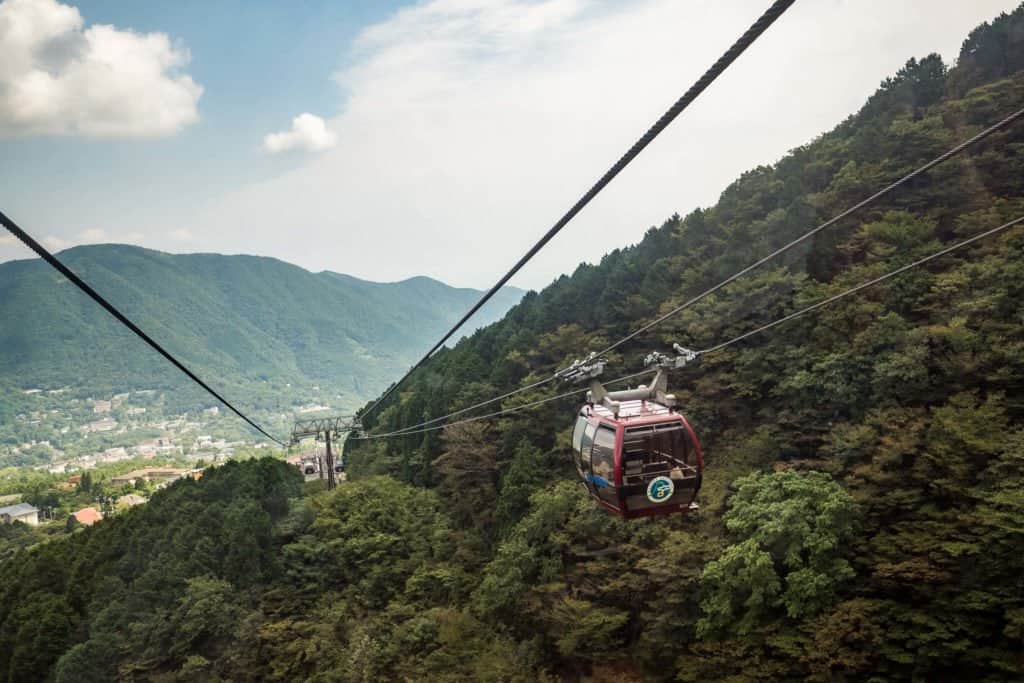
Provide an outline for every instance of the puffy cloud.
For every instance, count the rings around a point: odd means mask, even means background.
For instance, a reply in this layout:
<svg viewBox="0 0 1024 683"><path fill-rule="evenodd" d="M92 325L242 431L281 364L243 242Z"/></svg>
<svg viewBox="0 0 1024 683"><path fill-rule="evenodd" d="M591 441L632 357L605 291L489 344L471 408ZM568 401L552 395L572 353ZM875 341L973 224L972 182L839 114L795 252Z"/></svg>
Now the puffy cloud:
<svg viewBox="0 0 1024 683"><path fill-rule="evenodd" d="M171 134L198 120L197 102L204 90L187 75L179 72L190 60L189 52L162 33L141 34L107 25L86 26L77 8L51 0L5 0L0 3L0 135L13 136L48 135L75 135L91 137L151 137Z"/></svg>
<svg viewBox="0 0 1024 683"><path fill-rule="evenodd" d="M95 228L82 231L79 235L79 239L83 242L100 242L106 240L106 232L102 229Z"/></svg>
<svg viewBox="0 0 1024 683"><path fill-rule="evenodd" d="M67 233L59 234L50 233L39 241L51 251L59 251L80 245L114 243L139 243L145 240L145 235L140 232L116 232L112 234L102 228L89 228L71 236ZM15 237L8 235L0 235L0 256L7 256L20 255L24 249L25 253L29 253Z"/></svg>
<svg viewBox="0 0 1024 683"><path fill-rule="evenodd" d="M71 243L64 239L54 235L50 235L41 239L42 245L51 250L61 250L71 245Z"/></svg>
<svg viewBox="0 0 1024 683"><path fill-rule="evenodd" d="M339 136L336 148L307 158L276 177L245 186L187 212L164 218L167 229L186 224L202 237L203 249L273 255L314 270L329 269L385 281L422 273L461 285L490 286L766 8L766 0L634 0L424 0L405 7L362 33L336 75L345 97L328 128ZM862 0L798 3L518 275L513 284L539 286L583 260L596 261L609 250L641 239L646 229L672 215L710 204L742 171L774 160L843 120L910 57L937 51L952 59L970 28L1018 4L1020 0L983 0L937 3L932 0Z"/></svg>
<svg viewBox="0 0 1024 683"><path fill-rule="evenodd" d="M309 113L304 113L293 118L291 130L268 134L263 141L263 148L267 151L274 154L295 150L314 151L322 151L335 147L337 140L337 136L333 131L329 130L323 118Z"/></svg>

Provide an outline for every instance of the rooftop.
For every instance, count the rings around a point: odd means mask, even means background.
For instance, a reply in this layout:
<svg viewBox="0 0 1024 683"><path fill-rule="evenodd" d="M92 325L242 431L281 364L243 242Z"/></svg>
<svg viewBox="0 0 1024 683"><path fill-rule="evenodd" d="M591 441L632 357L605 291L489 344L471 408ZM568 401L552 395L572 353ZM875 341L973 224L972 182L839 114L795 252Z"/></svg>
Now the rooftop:
<svg viewBox="0 0 1024 683"><path fill-rule="evenodd" d="M639 422L661 417L669 416L673 413L665 406L651 401L630 400L621 402L619 415L617 419L622 422ZM616 419L612 411L600 404L593 404L593 414L602 417L610 419Z"/></svg>
<svg viewBox="0 0 1024 683"><path fill-rule="evenodd" d="M161 467L149 467L129 472L111 479L115 481L125 481L130 479L151 478L170 478L180 476L189 471L185 469Z"/></svg>
<svg viewBox="0 0 1024 683"><path fill-rule="evenodd" d="M33 513L37 513L38 509L27 503L20 503L0 508L0 517L4 516L17 517Z"/></svg>
<svg viewBox="0 0 1024 683"><path fill-rule="evenodd" d="M73 515L80 524L87 525L91 525L103 519L103 515L93 507L87 507L73 513Z"/></svg>

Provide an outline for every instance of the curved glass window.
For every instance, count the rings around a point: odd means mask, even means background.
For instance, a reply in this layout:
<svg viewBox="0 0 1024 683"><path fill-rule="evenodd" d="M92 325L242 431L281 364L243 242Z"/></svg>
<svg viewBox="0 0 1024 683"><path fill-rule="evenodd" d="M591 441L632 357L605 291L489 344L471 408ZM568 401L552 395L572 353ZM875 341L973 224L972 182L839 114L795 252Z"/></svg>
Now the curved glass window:
<svg viewBox="0 0 1024 683"><path fill-rule="evenodd" d="M579 452L581 449L584 429L587 424L586 418L582 415L577 418L572 437L572 446L575 451Z"/></svg>
<svg viewBox="0 0 1024 683"><path fill-rule="evenodd" d="M615 430L603 426L598 428L594 440L592 455L592 478L597 489L598 495L607 502L617 505L618 497L615 485L614 465L615 461Z"/></svg>
<svg viewBox="0 0 1024 683"><path fill-rule="evenodd" d="M579 459L577 465L578 469L589 479L591 450L596 427L584 421L579 451Z"/></svg>

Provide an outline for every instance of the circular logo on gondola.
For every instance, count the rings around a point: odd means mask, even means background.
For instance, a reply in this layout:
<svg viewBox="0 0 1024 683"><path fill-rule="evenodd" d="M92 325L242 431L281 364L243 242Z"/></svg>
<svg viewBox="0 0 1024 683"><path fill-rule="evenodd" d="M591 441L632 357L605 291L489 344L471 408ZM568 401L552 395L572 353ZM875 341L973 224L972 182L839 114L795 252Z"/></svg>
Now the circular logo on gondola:
<svg viewBox="0 0 1024 683"><path fill-rule="evenodd" d="M647 488L647 497L651 502L658 503L664 502L671 498L674 492L674 483L669 477L663 476L659 476L651 480Z"/></svg>

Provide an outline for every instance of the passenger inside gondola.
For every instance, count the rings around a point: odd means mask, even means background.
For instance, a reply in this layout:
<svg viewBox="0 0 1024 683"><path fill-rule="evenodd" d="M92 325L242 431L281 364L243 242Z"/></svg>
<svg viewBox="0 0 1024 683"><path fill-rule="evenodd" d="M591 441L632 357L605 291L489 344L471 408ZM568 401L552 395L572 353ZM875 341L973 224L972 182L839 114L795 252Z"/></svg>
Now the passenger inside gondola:
<svg viewBox="0 0 1024 683"><path fill-rule="evenodd" d="M685 432L680 425L672 425L670 429L660 429L653 427L643 427L627 428L624 441L623 453L624 485L637 484L656 476L667 476L680 482L697 477L697 467L690 463L691 451Z"/></svg>
<svg viewBox="0 0 1024 683"><path fill-rule="evenodd" d="M623 443L623 486L625 490L627 508L633 510L649 508L660 505L651 501L646 494L648 484L657 477L669 477L674 485L673 502L689 501L700 482L700 473L695 461L694 451L687 433L680 423L662 425L649 425L626 428Z"/></svg>

